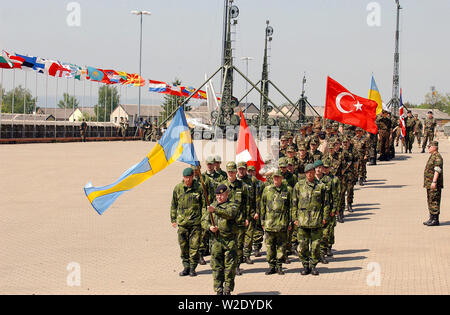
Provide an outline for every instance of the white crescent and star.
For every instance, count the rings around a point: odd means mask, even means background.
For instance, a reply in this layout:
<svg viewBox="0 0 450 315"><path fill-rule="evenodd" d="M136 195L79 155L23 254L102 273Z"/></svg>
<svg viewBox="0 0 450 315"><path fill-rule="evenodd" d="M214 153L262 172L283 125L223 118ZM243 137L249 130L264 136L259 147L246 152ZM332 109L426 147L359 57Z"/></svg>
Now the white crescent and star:
<svg viewBox="0 0 450 315"><path fill-rule="evenodd" d="M362 106L364 105L358 102L353 95L347 92L341 92L336 98L336 106L339 111L345 114L347 114L353 112L353 110L349 111L344 110L342 107L341 103L340 103L342 98L345 96L349 96L353 98L357 103L353 105L356 107L355 111L362 111Z"/></svg>

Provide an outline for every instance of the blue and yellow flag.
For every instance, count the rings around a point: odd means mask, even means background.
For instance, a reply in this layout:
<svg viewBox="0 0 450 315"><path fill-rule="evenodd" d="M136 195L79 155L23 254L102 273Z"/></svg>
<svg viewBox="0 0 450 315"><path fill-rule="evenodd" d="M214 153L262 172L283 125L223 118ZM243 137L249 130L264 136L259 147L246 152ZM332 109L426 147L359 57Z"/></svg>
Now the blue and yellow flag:
<svg viewBox="0 0 450 315"><path fill-rule="evenodd" d="M380 93L374 79L373 74L372 76L371 83L371 87L369 91L369 94L368 99L375 101L378 105L376 111L376 115L377 115L382 112L382 101Z"/></svg>
<svg viewBox="0 0 450 315"><path fill-rule="evenodd" d="M89 182L84 188L85 193L89 201L96 211L101 214L110 207L115 200L124 192L131 189L147 180L149 178L177 160L188 164L198 166L199 162L196 156L189 129L183 109L181 106L176 113L168 128L159 141L147 156L139 163L135 165L122 174L117 181L110 185L101 187L94 187Z"/></svg>

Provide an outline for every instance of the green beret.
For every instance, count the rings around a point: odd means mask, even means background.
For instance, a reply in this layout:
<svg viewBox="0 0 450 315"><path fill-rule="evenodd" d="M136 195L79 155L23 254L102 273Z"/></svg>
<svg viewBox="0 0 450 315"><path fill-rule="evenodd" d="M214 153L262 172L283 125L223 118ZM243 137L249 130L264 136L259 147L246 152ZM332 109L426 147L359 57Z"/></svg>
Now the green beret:
<svg viewBox="0 0 450 315"><path fill-rule="evenodd" d="M227 191L228 189L228 188L225 184L220 184L217 188L216 187L215 194L221 194Z"/></svg>
<svg viewBox="0 0 450 315"><path fill-rule="evenodd" d="M283 177L283 174L281 170L280 169L276 169L278 170L274 171L273 176L276 176Z"/></svg>
<svg viewBox="0 0 450 315"><path fill-rule="evenodd" d="M304 171L307 172L315 169L315 168L314 164L310 164L312 163L308 164L305 166L305 167Z"/></svg>
<svg viewBox="0 0 450 315"><path fill-rule="evenodd" d="M192 176L194 174L194 170L190 167L189 168L185 168L183 171L183 176Z"/></svg>
<svg viewBox="0 0 450 315"><path fill-rule="evenodd" d="M236 171L237 169L236 163L234 162L228 162L226 165L227 172L228 171Z"/></svg>
<svg viewBox="0 0 450 315"><path fill-rule="evenodd" d="M316 160L318 161L315 161L313 165L315 169L316 168L320 166L323 166L323 162L320 160Z"/></svg>
<svg viewBox="0 0 450 315"><path fill-rule="evenodd" d="M222 162L221 156L219 155L218 155L214 157L216 163L217 162Z"/></svg>
<svg viewBox="0 0 450 315"><path fill-rule="evenodd" d="M245 162L240 162L237 164L237 168L247 168L247 163Z"/></svg>
<svg viewBox="0 0 450 315"><path fill-rule="evenodd" d="M208 158L207 156L206 163L209 164L214 164L215 162L215 158L213 156L209 156Z"/></svg>
<svg viewBox="0 0 450 315"><path fill-rule="evenodd" d="M256 169L254 165L251 165L246 168L250 171L256 171Z"/></svg>
<svg viewBox="0 0 450 315"><path fill-rule="evenodd" d="M287 160L284 158L280 158L279 161L279 167L287 167L288 165Z"/></svg>

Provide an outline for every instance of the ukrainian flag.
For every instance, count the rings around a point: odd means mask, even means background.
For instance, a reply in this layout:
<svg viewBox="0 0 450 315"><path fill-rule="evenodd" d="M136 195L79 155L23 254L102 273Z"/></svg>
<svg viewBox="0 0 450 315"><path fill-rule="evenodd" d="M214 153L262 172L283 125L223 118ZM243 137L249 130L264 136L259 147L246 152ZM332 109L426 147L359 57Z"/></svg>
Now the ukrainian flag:
<svg viewBox="0 0 450 315"><path fill-rule="evenodd" d="M372 76L371 83L371 87L369 91L369 95L368 99L373 100L378 104L376 111L376 115L377 115L382 112L382 101L381 96L379 92L378 88L375 82L373 75Z"/></svg>
<svg viewBox="0 0 450 315"><path fill-rule="evenodd" d="M118 180L111 185L100 187L93 187L90 181L84 188L85 193L89 201L96 211L100 214L107 210L118 197L126 191L131 189L147 180L149 178L177 160L188 164L198 166L199 162L196 156L189 129L183 109L181 106L175 115L168 128L160 140L146 157L139 163L135 165L122 174Z"/></svg>

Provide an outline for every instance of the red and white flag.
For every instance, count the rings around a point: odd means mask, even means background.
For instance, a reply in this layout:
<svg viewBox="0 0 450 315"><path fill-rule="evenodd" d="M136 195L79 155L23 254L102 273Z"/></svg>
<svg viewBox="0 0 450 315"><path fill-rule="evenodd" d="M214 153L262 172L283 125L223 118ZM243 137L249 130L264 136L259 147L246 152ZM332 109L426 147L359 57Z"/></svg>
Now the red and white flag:
<svg viewBox="0 0 450 315"><path fill-rule="evenodd" d="M240 125L238 143L236 153L236 162L247 162L247 166L254 166L256 170L256 176L259 180L266 181L259 173L260 169L264 166L264 163L254 139L248 126L242 111L240 113Z"/></svg>
<svg viewBox="0 0 450 315"><path fill-rule="evenodd" d="M402 100L402 89L400 89L400 100L399 117L401 129L401 134L402 138L404 138L406 134L405 116L403 103Z"/></svg>
<svg viewBox="0 0 450 315"><path fill-rule="evenodd" d="M377 126L375 122L376 118L376 110L378 105L375 101L360 97L350 92L336 81L329 77L327 78L327 88L325 110L324 118L359 127L373 134L377 134Z"/></svg>

